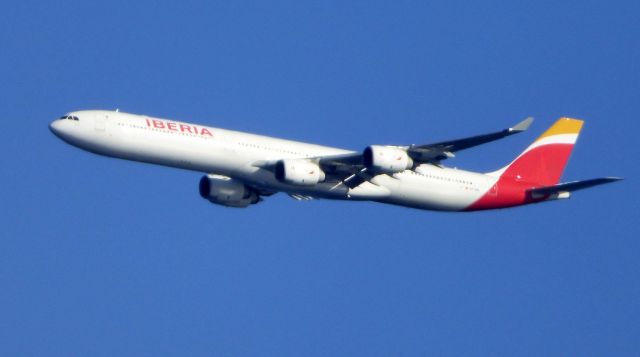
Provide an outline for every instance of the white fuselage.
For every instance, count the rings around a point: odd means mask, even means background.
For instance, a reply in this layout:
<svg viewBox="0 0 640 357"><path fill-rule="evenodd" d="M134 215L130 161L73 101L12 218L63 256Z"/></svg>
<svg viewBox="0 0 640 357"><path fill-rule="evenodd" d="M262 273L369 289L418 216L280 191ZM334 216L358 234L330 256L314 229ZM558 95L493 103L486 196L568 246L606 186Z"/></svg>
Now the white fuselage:
<svg viewBox="0 0 640 357"><path fill-rule="evenodd" d="M498 179L493 176L426 164L393 175L381 174L353 189L327 182L311 186L300 186L283 183L276 179L272 171L259 167L256 163L286 159L318 157L353 153L353 151L233 131L176 121L111 111L96 111L69 112L79 120L56 120L51 125L51 130L65 141L73 145L98 154L125 159L227 176L268 192L284 192L292 194L335 199L369 200L425 209L444 210L463 210L489 192Z"/></svg>

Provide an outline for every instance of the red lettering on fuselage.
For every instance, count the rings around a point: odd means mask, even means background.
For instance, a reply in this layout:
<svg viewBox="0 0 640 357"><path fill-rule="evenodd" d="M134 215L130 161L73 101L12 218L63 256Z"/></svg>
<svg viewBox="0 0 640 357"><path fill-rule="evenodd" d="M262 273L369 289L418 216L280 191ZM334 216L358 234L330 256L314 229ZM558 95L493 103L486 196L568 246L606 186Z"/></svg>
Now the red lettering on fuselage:
<svg viewBox="0 0 640 357"><path fill-rule="evenodd" d="M178 132L194 134L213 137L213 134L206 128L200 128L194 125L183 124L179 123L166 121L155 119L145 119L147 126L159 129L165 129Z"/></svg>
<svg viewBox="0 0 640 357"><path fill-rule="evenodd" d="M164 129L165 127L164 123L162 121L158 120L152 120L153 124L154 127L160 129Z"/></svg>

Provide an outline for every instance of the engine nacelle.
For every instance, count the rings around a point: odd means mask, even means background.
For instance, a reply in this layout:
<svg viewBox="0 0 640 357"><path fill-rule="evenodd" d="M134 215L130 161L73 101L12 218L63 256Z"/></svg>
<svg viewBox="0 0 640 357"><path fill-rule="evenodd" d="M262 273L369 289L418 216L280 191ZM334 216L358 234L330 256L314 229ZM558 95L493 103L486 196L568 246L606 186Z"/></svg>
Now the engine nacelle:
<svg viewBox="0 0 640 357"><path fill-rule="evenodd" d="M400 148L387 146L373 145L365 148L363 155L364 165L372 171L386 173L396 173L401 172L407 169L411 169L413 165L413 160L408 155L406 151Z"/></svg>
<svg viewBox="0 0 640 357"><path fill-rule="evenodd" d="M300 185L309 186L314 185L325 180L325 174L317 164L306 160L290 159L277 161L275 168L275 177L281 182L296 185Z"/></svg>
<svg viewBox="0 0 640 357"><path fill-rule="evenodd" d="M231 207L246 207L251 204L259 202L260 198L257 192L248 187L243 183L230 177L219 175L209 174L201 178L199 185L199 191L201 196L213 203Z"/></svg>

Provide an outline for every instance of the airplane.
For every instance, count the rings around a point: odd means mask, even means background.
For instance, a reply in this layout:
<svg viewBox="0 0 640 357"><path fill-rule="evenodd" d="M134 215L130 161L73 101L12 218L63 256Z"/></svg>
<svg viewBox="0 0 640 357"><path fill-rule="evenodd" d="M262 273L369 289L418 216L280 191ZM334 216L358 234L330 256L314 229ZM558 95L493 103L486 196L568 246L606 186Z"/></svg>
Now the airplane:
<svg viewBox="0 0 640 357"><path fill-rule="evenodd" d="M106 110L82 110L68 113L50 123L50 130L62 140L74 146L99 155L196 171L204 173L199 183L199 195L213 203L230 207L245 207L262 201L264 197L283 192L298 200L308 200L316 198L378 202L428 210L447 211L473 211L504 208L567 198L575 191L620 180L617 176L558 183L583 124L582 120L562 117L510 163L497 171L481 173L446 167L441 162L455 156L457 152L523 132L528 129L534 118L528 118L507 129L460 139L417 145L370 145L360 152L228 130L179 121Z"/></svg>

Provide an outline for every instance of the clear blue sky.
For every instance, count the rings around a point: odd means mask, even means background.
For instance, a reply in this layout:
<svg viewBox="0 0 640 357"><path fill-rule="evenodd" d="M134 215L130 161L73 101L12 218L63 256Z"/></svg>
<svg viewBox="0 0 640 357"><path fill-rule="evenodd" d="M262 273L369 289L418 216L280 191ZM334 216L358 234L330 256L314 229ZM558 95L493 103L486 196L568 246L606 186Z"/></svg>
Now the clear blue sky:
<svg viewBox="0 0 640 357"><path fill-rule="evenodd" d="M636 1L439 2L381 1L155 2L150 1L68 2L15 1L4 5L0 17L0 79L2 175L0 215L0 356L261 356L565 355L640 355L640 212L638 183L640 84L640 4ZM378 204L323 201L298 202L279 194L243 211L213 205L197 196L198 173L103 158L66 145L48 131L48 122L67 111L92 108L117 109L359 150L370 144L424 143L500 129L531 115L537 119L529 132L460 154L447 164L486 172L507 163L558 117L566 115L587 120L563 180L618 175L626 181L578 193L570 200L499 211L464 214L436 213Z"/></svg>

